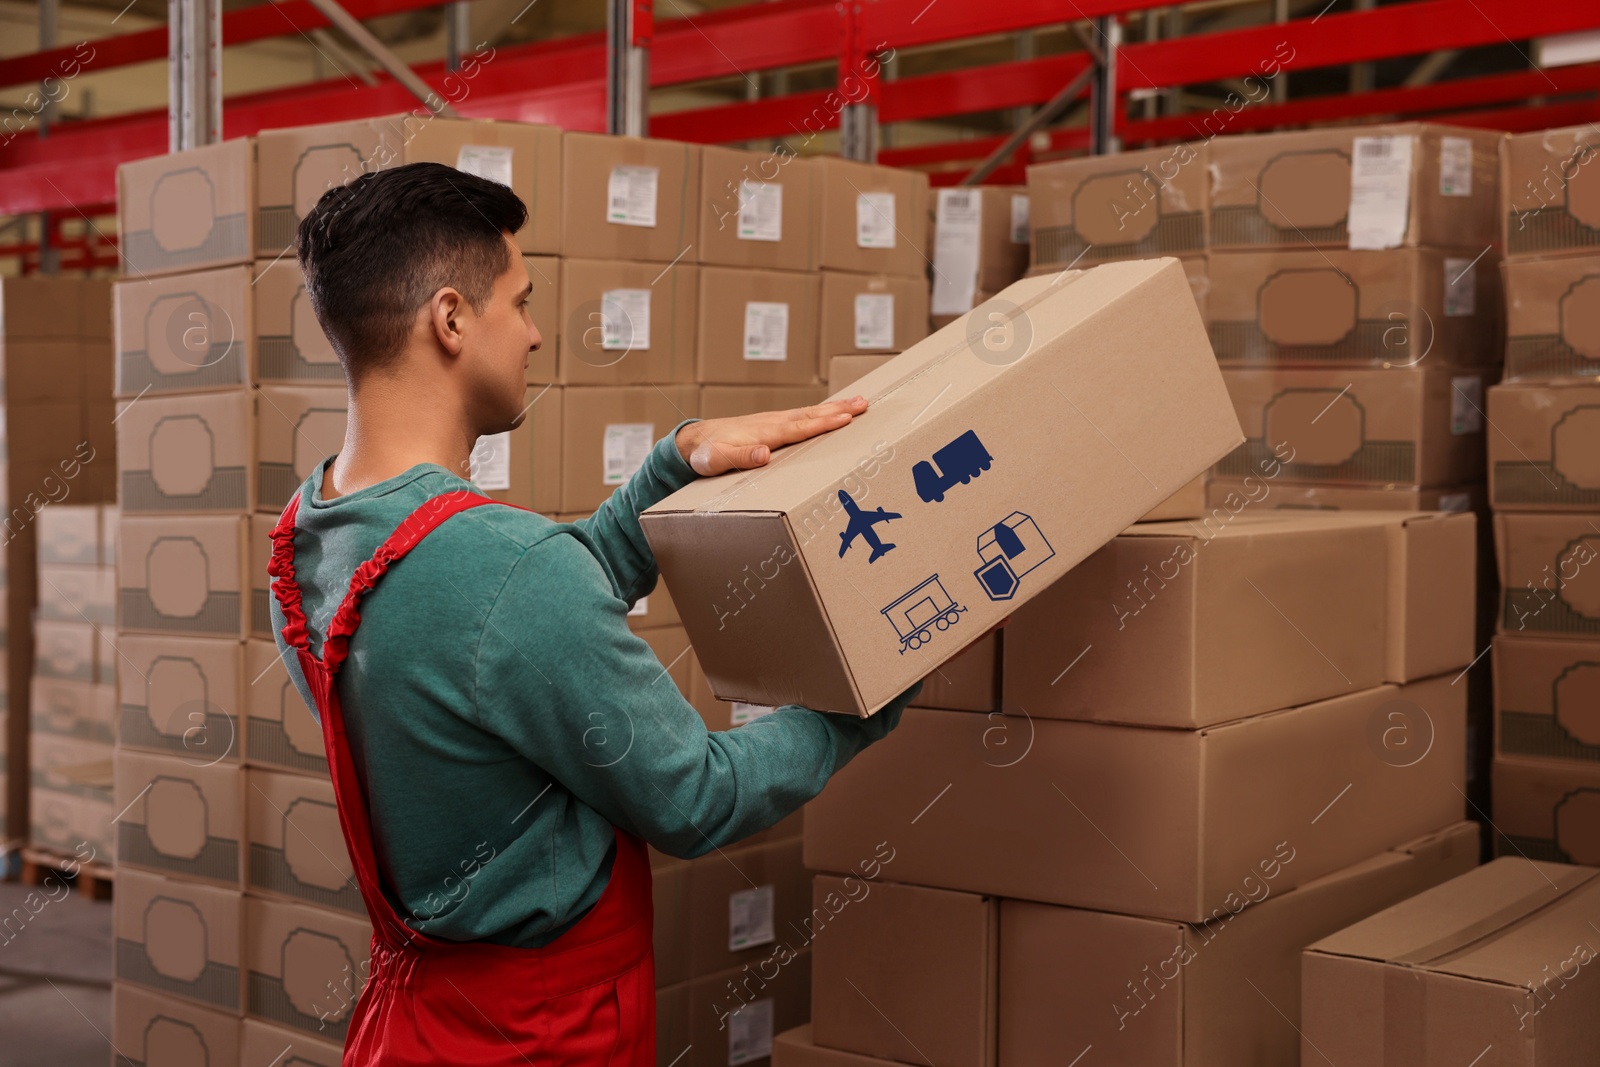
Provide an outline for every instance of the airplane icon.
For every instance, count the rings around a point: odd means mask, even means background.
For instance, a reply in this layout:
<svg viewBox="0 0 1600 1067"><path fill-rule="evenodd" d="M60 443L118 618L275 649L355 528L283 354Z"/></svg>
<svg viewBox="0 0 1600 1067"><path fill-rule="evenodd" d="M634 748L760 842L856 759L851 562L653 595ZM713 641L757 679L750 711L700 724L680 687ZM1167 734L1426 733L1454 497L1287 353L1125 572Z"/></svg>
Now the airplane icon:
<svg viewBox="0 0 1600 1067"><path fill-rule="evenodd" d="M868 560L869 564L896 546L892 543L884 544L871 528L876 524L900 518L900 513L887 512L882 506L873 511L863 512L846 491L841 489L837 495L850 518L846 530L840 535L842 543L839 554L841 559L857 537L863 537L872 550Z"/></svg>

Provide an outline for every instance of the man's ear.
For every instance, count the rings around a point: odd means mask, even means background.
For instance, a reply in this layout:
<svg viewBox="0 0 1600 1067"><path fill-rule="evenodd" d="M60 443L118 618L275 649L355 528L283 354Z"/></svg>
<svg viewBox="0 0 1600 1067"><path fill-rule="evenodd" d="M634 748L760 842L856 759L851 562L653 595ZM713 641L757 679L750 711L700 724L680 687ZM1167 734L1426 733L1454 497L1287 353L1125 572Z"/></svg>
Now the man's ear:
<svg viewBox="0 0 1600 1067"><path fill-rule="evenodd" d="M430 300L429 307L432 328L436 340L443 349L452 356L460 355L464 341L465 318L470 306L458 291L449 287L444 287L435 292Z"/></svg>

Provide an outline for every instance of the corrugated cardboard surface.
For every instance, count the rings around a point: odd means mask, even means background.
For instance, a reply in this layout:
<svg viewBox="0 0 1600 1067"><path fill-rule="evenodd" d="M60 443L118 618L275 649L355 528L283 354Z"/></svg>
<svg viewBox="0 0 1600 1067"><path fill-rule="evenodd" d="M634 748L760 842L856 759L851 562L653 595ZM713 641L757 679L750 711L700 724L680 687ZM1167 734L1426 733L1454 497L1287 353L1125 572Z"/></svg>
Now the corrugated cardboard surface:
<svg viewBox="0 0 1600 1067"><path fill-rule="evenodd" d="M837 271L824 271L822 275L821 318L819 328L821 358L825 360L838 355L869 351L859 344L857 297L864 295L889 296L893 298L893 323L891 341L882 351L899 352L927 336L929 327L929 290L927 282L922 278L844 273Z"/></svg>
<svg viewBox="0 0 1600 1067"><path fill-rule="evenodd" d="M46 733L98 741L108 745L114 740L116 711L116 689L114 685L67 681L35 677L30 686L30 726L35 735Z"/></svg>
<svg viewBox="0 0 1600 1067"><path fill-rule="evenodd" d="M615 386L648 383L689 383L695 380L696 331L700 268L682 262L672 265L568 258L561 260L558 380L566 384ZM615 342L626 347L605 348L604 294L616 290L643 290L649 293L648 333L643 324L617 319Z"/></svg>
<svg viewBox="0 0 1600 1067"><path fill-rule="evenodd" d="M1600 636L1600 535L1591 516L1578 514L1510 514L1495 515L1495 543L1502 596L1498 632L1505 635L1587 637Z"/></svg>
<svg viewBox="0 0 1600 1067"><path fill-rule="evenodd" d="M892 1062L816 1045L812 1039L812 1026L807 1024L782 1033L775 1039L772 1060L773 1067L876 1067Z"/></svg>
<svg viewBox="0 0 1600 1067"><path fill-rule="evenodd" d="M744 151L709 145L701 148L700 231L697 252L701 264L786 270L811 270L817 266L818 252L814 202L818 172L787 150L768 152ZM739 230L741 202L751 199L742 187L745 181L781 186L781 208L777 240L757 239Z"/></svg>
<svg viewBox="0 0 1600 1067"><path fill-rule="evenodd" d="M27 838L34 846L53 850L62 855L74 855L109 865L115 861L114 820L118 808L109 800L97 800L82 796L34 788L29 794ZM24 828L13 821L12 832L20 835Z"/></svg>
<svg viewBox="0 0 1600 1067"><path fill-rule="evenodd" d="M1016 901L1001 904L1000 1062L1023 1067L1059 1063L1089 1045L1109 1063L1139 1064L1143 1067L1235 1067L1242 1064L1299 1063L1300 953L1307 944L1477 865L1479 828L1465 821L1284 892L1277 881L1299 858L1292 839L1243 873L1237 906L1209 924L1194 925Z"/></svg>
<svg viewBox="0 0 1600 1067"><path fill-rule="evenodd" d="M700 146L664 140L632 138L568 131L563 134L563 170L562 249L567 255L580 254L594 258L669 263L695 244L700 230ZM609 221L609 187L614 167L656 167L655 226L628 225Z"/></svg>
<svg viewBox="0 0 1600 1067"><path fill-rule="evenodd" d="M199 513L240 513L252 508L256 473L255 442L252 430L257 398L251 389L233 391L127 400L118 404L117 428L120 505L124 514Z"/></svg>
<svg viewBox="0 0 1600 1067"><path fill-rule="evenodd" d="M1181 519L1200 518L1205 514L1207 475L1202 473L1143 516L1140 521L1144 522L1167 521Z"/></svg>
<svg viewBox="0 0 1600 1067"><path fill-rule="evenodd" d="M1520 256L1580 253L1600 248L1600 172L1592 165L1600 148L1600 140L1592 126L1575 126L1507 136L1501 147L1501 179L1503 218L1503 244L1508 255Z"/></svg>
<svg viewBox="0 0 1600 1067"><path fill-rule="evenodd" d="M109 300L110 279L67 275L32 274L6 277L0 284L0 335L7 339L86 338L106 339L110 336L111 324L105 313Z"/></svg>
<svg viewBox="0 0 1600 1067"><path fill-rule="evenodd" d="M348 398L344 386L268 386L259 388L256 425L257 490L253 508L278 515L296 491L324 459L339 452L345 436Z"/></svg>
<svg viewBox="0 0 1600 1067"><path fill-rule="evenodd" d="M331 780L258 769L246 771L247 888L253 893L286 898L364 916L366 912L340 827Z"/></svg>
<svg viewBox="0 0 1600 1067"><path fill-rule="evenodd" d="M657 387L647 386L569 388L562 391L563 429L561 511L594 510L608 498L622 482L607 484L604 444L608 425L649 425L651 441L659 440L685 419L698 416L698 388L687 385Z"/></svg>
<svg viewBox="0 0 1600 1067"><path fill-rule="evenodd" d="M117 818L119 864L186 879L237 888L243 885L244 790L243 773L238 766L224 763L204 764L199 760L146 754L119 748L115 757L116 785L114 803L128 809Z"/></svg>
<svg viewBox="0 0 1600 1067"><path fill-rule="evenodd" d="M805 1022L809 1017L811 953L801 952L786 962L769 964L762 968L736 969L662 989L657 994L657 1064L665 1065L688 1052L681 1062L768 1067L768 1050L779 1032Z"/></svg>
<svg viewBox="0 0 1600 1067"><path fill-rule="evenodd" d="M256 356L255 361L255 379L257 383L308 384L334 384L343 382L343 372L336 353L317 320L304 286L304 277L294 255L286 255L278 259L256 263L253 287Z"/></svg>
<svg viewBox="0 0 1600 1067"><path fill-rule="evenodd" d="M325 777L329 775L321 729L290 679L287 668L274 642L252 639L245 643L245 661L249 682L245 690L245 722L243 730L245 761L248 766L281 769Z"/></svg>
<svg viewBox="0 0 1600 1067"><path fill-rule="evenodd" d="M92 624L81 622L51 622L41 621L34 624L34 673L36 677L92 683L107 683L113 680L112 672L102 670L97 653L101 635Z"/></svg>
<svg viewBox="0 0 1600 1067"><path fill-rule="evenodd" d="M143 277L249 262L255 251L255 138L245 137L171 154L154 156L120 165L117 171L119 253L127 271Z"/></svg>
<svg viewBox="0 0 1600 1067"><path fill-rule="evenodd" d="M993 632L972 643L958 655L946 662L925 678L917 699L918 706L938 709L990 712L1000 710L1000 672L1002 657L1003 632Z"/></svg>
<svg viewBox="0 0 1600 1067"><path fill-rule="evenodd" d="M703 383L742 384L812 384L818 380L818 326L821 280L816 272L792 272L708 267L701 270L697 331L697 380ZM783 359L751 358L748 353L748 307L750 303L782 304L786 309L786 332Z"/></svg>
<svg viewBox="0 0 1600 1067"><path fill-rule="evenodd" d="M826 396L825 386L814 385L766 386L709 385L700 388L700 417L706 419L735 417L744 415L809 406L823 402Z"/></svg>
<svg viewBox="0 0 1600 1067"><path fill-rule="evenodd" d="M540 512L555 511L561 503L563 433L562 386L534 385L528 388L522 422L506 434L480 440L474 451L474 481L486 496ZM509 455L503 458L493 455L500 448L508 449Z"/></svg>
<svg viewBox="0 0 1600 1067"><path fill-rule="evenodd" d="M246 534L248 522L245 516L185 516L177 517L124 516L119 522L118 567L118 630L190 635L244 637L249 627Z"/></svg>
<svg viewBox="0 0 1600 1067"><path fill-rule="evenodd" d="M102 742L65 737L43 733L30 736L30 784L36 793L41 790L75 796L106 805L112 800L112 747Z"/></svg>
<svg viewBox="0 0 1600 1067"><path fill-rule="evenodd" d="M1500 511L1577 511L1600 512L1600 384L1574 382L1539 384L1512 381L1489 390L1487 414L1496 430L1488 439L1488 458L1491 504Z"/></svg>
<svg viewBox="0 0 1600 1067"><path fill-rule="evenodd" d="M813 943L812 1023L814 1040L821 1045L885 1059L944 1067L987 1067L995 1063L1001 904L992 897L851 877L817 875L813 887L813 915L826 918Z"/></svg>
<svg viewBox="0 0 1600 1067"><path fill-rule="evenodd" d="M1209 186L1206 144L1182 144L1100 158L1091 157L1030 165L1027 169L1033 265L1061 268L1079 261L1084 264L1119 259L1203 253L1207 246L1206 228Z"/></svg>
<svg viewBox="0 0 1600 1067"><path fill-rule="evenodd" d="M924 282L933 249L926 247L930 189L926 173L818 156L803 161L815 170L817 187L818 266L826 269L913 277ZM867 214L869 224L893 229L892 247L862 247L857 223L863 212ZM893 196L893 219L889 219L870 195L887 193Z"/></svg>
<svg viewBox="0 0 1600 1067"><path fill-rule="evenodd" d="M862 377L886 363L893 356L885 355L835 355L824 359L826 374L826 386L830 395L836 394L852 385Z"/></svg>
<svg viewBox="0 0 1600 1067"><path fill-rule="evenodd" d="M251 896L245 899L246 1015L341 1043L346 1036L350 1015L367 976L371 929L366 920L319 908Z"/></svg>
<svg viewBox="0 0 1600 1067"><path fill-rule="evenodd" d="M1461 818L1465 751L1464 693L1448 676L1403 687L1386 686L1195 732L909 709L891 745L871 748L854 759L807 808L805 861L812 869L848 869L882 840L882 826L918 818L915 834L893 839L896 855L885 876L918 884L1189 921L1205 920L1237 887L1239 878L1288 837L1302 853L1279 888L1301 884ZM1407 747L1380 728L1392 711L1404 716Z"/></svg>
<svg viewBox="0 0 1600 1067"><path fill-rule="evenodd" d="M1508 260L1503 266L1506 307L1506 348L1505 371L1507 378L1591 377L1600 374L1600 275L1600 253L1591 252L1579 256L1541 260Z"/></svg>
<svg viewBox="0 0 1600 1067"><path fill-rule="evenodd" d="M334 122L265 131L257 137L255 185L255 257L271 259L294 245L297 226L329 189L342 186L367 172L405 163L404 146L410 133L405 123L410 116L391 115L379 118Z"/></svg>
<svg viewBox="0 0 1600 1067"><path fill-rule="evenodd" d="M1600 988L1582 963L1593 958L1593 931L1588 923L1600 903L1596 871L1503 858L1395 905L1306 948L1302 961L1302 1062L1319 1054L1342 1067L1383 1067L1399 1063L1429 1067L1469 1062L1488 1048L1507 1067L1593 1063L1600 1055L1600 1030L1592 1024L1600 1007Z"/></svg>
<svg viewBox="0 0 1600 1067"><path fill-rule="evenodd" d="M1522 636L1494 638L1493 663L1496 755L1521 759L1560 760L1600 767L1600 640L1555 640Z"/></svg>
<svg viewBox="0 0 1600 1067"><path fill-rule="evenodd" d="M1493 821L1497 854L1589 866L1600 866L1600 765L1496 757L1492 769Z"/></svg>
<svg viewBox="0 0 1600 1067"><path fill-rule="evenodd" d="M1371 510L1481 512L1486 511L1486 493L1481 483L1442 487L1391 485L1365 487L1330 485L1277 478L1250 477L1239 479L1212 478L1206 488L1208 508L1227 514L1236 514L1246 509L1320 511Z"/></svg>
<svg viewBox="0 0 1600 1067"><path fill-rule="evenodd" d="M561 260L553 256L525 256L523 260L532 288L529 299L529 314L541 337L540 348L529 356L526 380L530 383L547 383L556 381L560 337L563 325L560 298Z"/></svg>
<svg viewBox="0 0 1600 1067"><path fill-rule="evenodd" d="M248 560L250 585L248 610L250 614L250 636L270 639L272 635L270 608L272 597L270 586L271 578L268 572L272 550L271 534L277 522L277 515L258 512L250 516L247 534Z"/></svg>
<svg viewBox="0 0 1600 1067"><path fill-rule="evenodd" d="M304 1033L265 1023L255 1019L244 1019L242 1025L243 1035L240 1050L240 1067L278 1067L279 1062L296 1067L341 1067L343 1047L336 1043L318 1040Z"/></svg>
<svg viewBox="0 0 1600 1067"><path fill-rule="evenodd" d="M44 621L71 622L108 627L113 624L115 613L115 567L102 565L54 564L40 562L38 569L38 599L37 618Z"/></svg>
<svg viewBox="0 0 1600 1067"><path fill-rule="evenodd" d="M115 935L115 971L118 982L128 982L235 1014L243 1008L243 895L239 892L159 876L119 867L113 907Z"/></svg>
<svg viewBox="0 0 1600 1067"><path fill-rule="evenodd" d="M265 295L251 290L256 279L251 265L165 276L120 280L113 287L116 360L115 394L120 397L236 388L250 384L256 360L256 312ZM292 256L261 283L275 286L285 274L300 277Z"/></svg>
<svg viewBox="0 0 1600 1067"><path fill-rule="evenodd" d="M237 1016L201 1008L176 998L152 994L138 987L120 982L112 987L112 1023L110 1041L120 1062L158 1067L239 1067L240 1061L241 1020Z"/></svg>
<svg viewBox="0 0 1600 1067"><path fill-rule="evenodd" d="M38 538L37 550L39 564L61 564L115 566L115 523L118 511L114 505L55 503L40 512L36 519Z"/></svg>

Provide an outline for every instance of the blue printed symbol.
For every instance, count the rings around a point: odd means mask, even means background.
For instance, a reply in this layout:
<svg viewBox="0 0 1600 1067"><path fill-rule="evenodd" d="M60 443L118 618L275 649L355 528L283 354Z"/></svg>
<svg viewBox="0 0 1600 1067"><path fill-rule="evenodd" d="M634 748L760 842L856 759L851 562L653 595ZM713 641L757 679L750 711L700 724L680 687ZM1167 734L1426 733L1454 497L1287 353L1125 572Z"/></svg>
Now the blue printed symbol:
<svg viewBox="0 0 1600 1067"><path fill-rule="evenodd" d="M959 621L959 615L968 609L955 603L935 573L880 611L895 629L901 644L900 655L908 649L917 649L932 639L934 630L944 631Z"/></svg>
<svg viewBox="0 0 1600 1067"><path fill-rule="evenodd" d="M917 462L912 470L915 486L920 498L925 502L942 502L946 491L959 482L965 485L992 465L992 457L973 430L969 430L934 452L932 459L938 467L926 460Z"/></svg>
<svg viewBox="0 0 1600 1067"><path fill-rule="evenodd" d="M868 558L869 564L897 546L893 543L883 543L871 527L877 524L901 518L899 513L887 512L882 506L873 511L863 512L846 491L842 489L838 491L838 497L850 519L846 528L841 534L841 547L838 555L842 558L858 536L864 538L872 550Z"/></svg>
<svg viewBox="0 0 1600 1067"><path fill-rule="evenodd" d="M974 573L987 596L996 602L1013 598L1023 576L1054 556L1054 550L1031 517L1021 512L1013 512L1003 520L980 535L977 540L977 551L982 563Z"/></svg>

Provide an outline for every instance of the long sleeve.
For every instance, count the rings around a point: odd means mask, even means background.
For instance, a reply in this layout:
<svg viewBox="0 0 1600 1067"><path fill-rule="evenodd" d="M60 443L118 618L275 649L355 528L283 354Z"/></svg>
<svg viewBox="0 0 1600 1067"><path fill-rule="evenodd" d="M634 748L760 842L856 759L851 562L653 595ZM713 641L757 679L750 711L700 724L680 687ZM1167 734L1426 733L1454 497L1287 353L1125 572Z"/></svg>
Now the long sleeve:
<svg viewBox="0 0 1600 1067"><path fill-rule="evenodd" d="M678 451L675 438L684 425L696 420L690 419L678 425L656 443L641 468L589 517L574 524L587 533L594 550L609 568L625 601L630 605L653 589L658 575L656 564L641 526L639 516L645 510L699 477Z"/></svg>

